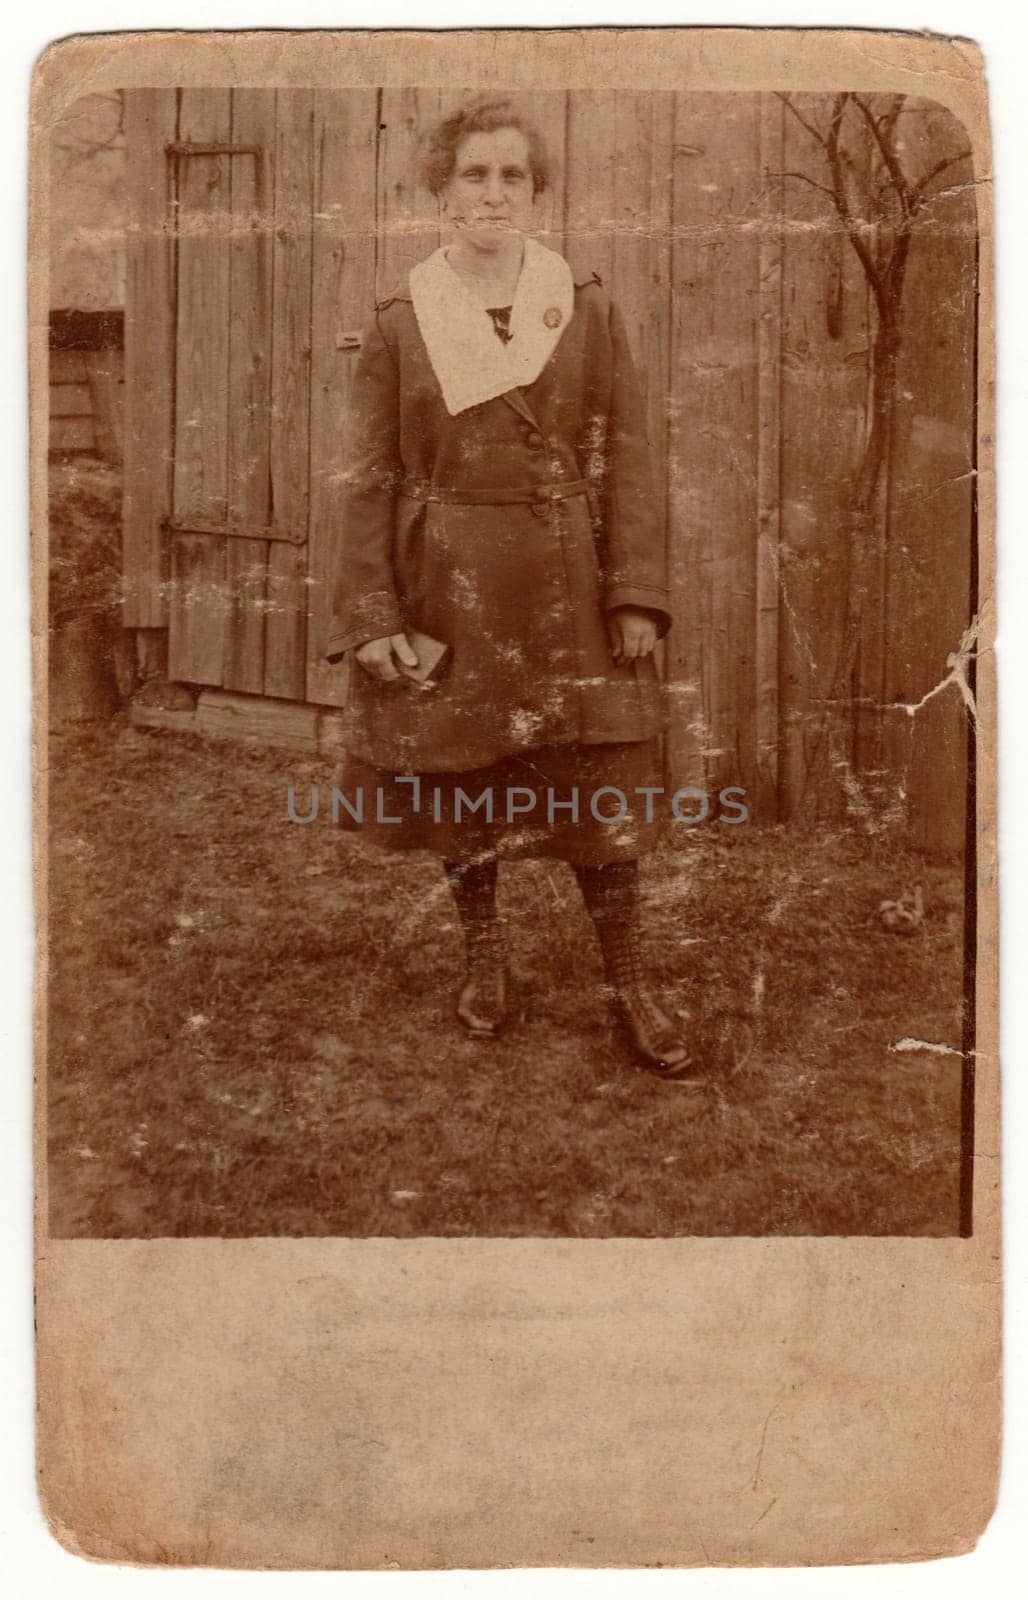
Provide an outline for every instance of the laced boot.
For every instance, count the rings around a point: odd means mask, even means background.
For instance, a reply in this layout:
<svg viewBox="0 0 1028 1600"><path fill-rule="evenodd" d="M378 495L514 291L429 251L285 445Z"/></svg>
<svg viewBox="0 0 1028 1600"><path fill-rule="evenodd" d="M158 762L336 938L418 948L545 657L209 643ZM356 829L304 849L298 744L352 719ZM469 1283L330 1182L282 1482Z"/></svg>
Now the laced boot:
<svg viewBox="0 0 1028 1600"><path fill-rule="evenodd" d="M636 930L607 923L598 927L608 983L612 991L612 1008L647 1067L665 1079L675 1079L692 1074L693 1066L681 1023L666 1013L647 984L643 969Z"/></svg>
<svg viewBox="0 0 1028 1600"><path fill-rule="evenodd" d="M664 1011L652 992L646 978L638 940L638 875L635 861L596 867L576 867L575 871L600 944L614 1013L622 1024L643 1063L659 1076L669 1080L691 1075L694 1070L682 1025Z"/></svg>

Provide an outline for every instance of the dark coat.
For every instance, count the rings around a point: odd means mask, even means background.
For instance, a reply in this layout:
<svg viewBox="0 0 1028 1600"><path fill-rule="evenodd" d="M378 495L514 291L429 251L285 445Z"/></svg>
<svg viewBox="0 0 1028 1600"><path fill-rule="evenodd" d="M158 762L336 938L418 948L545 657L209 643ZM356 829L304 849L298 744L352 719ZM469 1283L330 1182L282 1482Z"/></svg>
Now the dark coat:
<svg viewBox="0 0 1028 1600"><path fill-rule="evenodd" d="M574 314L544 369L528 387L449 416L406 292L381 302L363 343L353 391L354 431L345 471L335 563L333 625L325 656L334 659L363 642L415 627L450 645L452 656L439 683L429 688L379 682L354 665L344 742L357 756L393 771L457 771L485 766L512 752L550 744L613 743L651 738L661 726L659 689L653 657L619 666L612 662L605 615L625 604L652 610L662 636L670 625L663 530L657 511L644 409L621 316L594 274L575 282ZM549 490L585 480L590 490L550 501ZM446 495L467 496L480 503L451 503ZM504 496L519 491L526 497L504 504Z"/></svg>

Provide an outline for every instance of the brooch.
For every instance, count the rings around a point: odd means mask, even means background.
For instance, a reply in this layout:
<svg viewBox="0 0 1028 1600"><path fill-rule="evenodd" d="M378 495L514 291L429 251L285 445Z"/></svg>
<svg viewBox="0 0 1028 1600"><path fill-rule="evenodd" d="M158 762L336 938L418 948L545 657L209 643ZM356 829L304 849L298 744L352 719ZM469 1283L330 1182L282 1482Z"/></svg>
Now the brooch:
<svg viewBox="0 0 1028 1600"><path fill-rule="evenodd" d="M552 329L559 327L562 320L562 311L557 307L550 307L543 312L543 321L546 327Z"/></svg>

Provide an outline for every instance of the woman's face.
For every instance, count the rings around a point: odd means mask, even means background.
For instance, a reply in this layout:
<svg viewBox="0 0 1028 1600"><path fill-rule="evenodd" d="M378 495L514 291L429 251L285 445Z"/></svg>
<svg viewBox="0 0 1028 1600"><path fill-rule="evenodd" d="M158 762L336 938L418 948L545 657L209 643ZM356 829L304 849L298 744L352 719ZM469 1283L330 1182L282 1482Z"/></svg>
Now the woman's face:
<svg viewBox="0 0 1028 1600"><path fill-rule="evenodd" d="M511 232L525 232L530 228L534 196L527 138L520 129L511 127L466 135L458 144L453 172L443 191L448 217L476 247L488 251L500 250Z"/></svg>

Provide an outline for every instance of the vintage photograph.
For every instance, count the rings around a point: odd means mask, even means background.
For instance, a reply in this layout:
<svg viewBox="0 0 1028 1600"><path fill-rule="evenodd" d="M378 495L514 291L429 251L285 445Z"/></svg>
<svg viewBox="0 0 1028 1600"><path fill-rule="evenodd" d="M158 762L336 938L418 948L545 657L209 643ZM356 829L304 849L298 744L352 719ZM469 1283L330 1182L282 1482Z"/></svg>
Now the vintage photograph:
<svg viewBox="0 0 1028 1600"><path fill-rule="evenodd" d="M955 115L933 99L876 91L211 86L87 93L49 128L49 939L45 996L48 1231L57 1239L312 1237L638 1238L970 1235L975 1051L978 218L971 138Z"/></svg>

